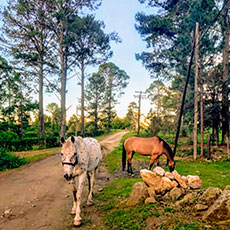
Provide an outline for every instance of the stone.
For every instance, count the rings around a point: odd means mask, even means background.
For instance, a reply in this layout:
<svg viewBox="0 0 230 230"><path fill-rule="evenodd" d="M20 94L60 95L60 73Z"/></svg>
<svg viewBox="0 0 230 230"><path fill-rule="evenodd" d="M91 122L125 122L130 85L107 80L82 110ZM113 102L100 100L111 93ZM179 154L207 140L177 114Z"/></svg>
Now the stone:
<svg viewBox="0 0 230 230"><path fill-rule="evenodd" d="M206 205L211 206L217 199L222 192L223 191L219 188L215 188L211 187L207 189L202 195L199 200L199 202L203 203L204 204L208 204Z"/></svg>
<svg viewBox="0 0 230 230"><path fill-rule="evenodd" d="M156 199L153 197L149 197L145 200L145 204L151 204L156 203Z"/></svg>
<svg viewBox="0 0 230 230"><path fill-rule="evenodd" d="M182 196L184 192L182 188L175 187L168 193L169 195L170 200L175 201Z"/></svg>
<svg viewBox="0 0 230 230"><path fill-rule="evenodd" d="M138 182L133 185L133 188L130 195L127 200L126 204L128 205L126 206L134 206L138 204L139 203L143 202L148 196L148 192L146 184L143 182Z"/></svg>
<svg viewBox="0 0 230 230"><path fill-rule="evenodd" d="M156 195L156 193L154 187L149 187L147 188L149 196L151 197L155 197Z"/></svg>
<svg viewBox="0 0 230 230"><path fill-rule="evenodd" d="M153 172L157 174L155 175L158 175L162 177L165 175L165 170L162 168L158 166L154 168Z"/></svg>
<svg viewBox="0 0 230 230"><path fill-rule="evenodd" d="M171 173L174 175L175 179L182 188L187 189L188 187L184 180L183 180L176 170L175 170Z"/></svg>
<svg viewBox="0 0 230 230"><path fill-rule="evenodd" d="M180 200L176 202L176 206L184 206L185 204L189 204L193 202L197 197L197 192L191 192L193 193L189 193L184 196L183 199Z"/></svg>
<svg viewBox="0 0 230 230"><path fill-rule="evenodd" d="M204 211L208 209L208 205L206 205L198 203L198 204L195 205L194 210L199 212L200 211Z"/></svg>
<svg viewBox="0 0 230 230"><path fill-rule="evenodd" d="M202 186L202 182L199 177L200 176L194 176L188 175L187 177L187 181L189 182L187 182L189 186L193 189L197 189L201 187Z"/></svg>
<svg viewBox="0 0 230 230"><path fill-rule="evenodd" d="M168 191L177 186L179 184L175 181L173 181L166 177L162 177L162 185L161 192L163 192Z"/></svg>
<svg viewBox="0 0 230 230"><path fill-rule="evenodd" d="M203 220L208 221L213 221L217 222L218 221L222 221L230 219L230 185L228 185L223 191L218 198L214 203L205 213L202 218Z"/></svg>
<svg viewBox="0 0 230 230"><path fill-rule="evenodd" d="M146 169L142 169L141 171L140 169L140 174L144 182L150 187L152 186L153 187L157 187L161 181L162 179L162 177L151 171Z"/></svg>
<svg viewBox="0 0 230 230"><path fill-rule="evenodd" d="M169 172L166 172L165 175L165 177L169 178L170 180L174 180L175 178L173 174Z"/></svg>

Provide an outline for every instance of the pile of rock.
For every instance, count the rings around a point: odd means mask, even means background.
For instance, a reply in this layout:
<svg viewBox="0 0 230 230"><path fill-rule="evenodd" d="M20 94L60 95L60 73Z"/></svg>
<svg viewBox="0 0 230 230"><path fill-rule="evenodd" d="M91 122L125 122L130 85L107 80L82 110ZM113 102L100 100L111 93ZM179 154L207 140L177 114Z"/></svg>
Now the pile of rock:
<svg viewBox="0 0 230 230"><path fill-rule="evenodd" d="M190 175L186 177L184 176L180 176L176 170L175 169L172 173L168 172L165 172L163 168L159 167L155 167L153 171L148 170L144 169L140 171L141 176L143 180L148 186L148 193L150 197L164 196L164 198L167 198L172 200L173 201L177 200L179 198L184 194L191 190L200 188L202 184L202 182L198 176L192 176Z"/></svg>
<svg viewBox="0 0 230 230"><path fill-rule="evenodd" d="M223 191L218 188L209 188L206 190L198 189L202 186L202 182L198 176L180 176L177 171L173 171L172 173L166 172L161 167L157 167L152 171L144 169L140 171L141 176L144 182L138 182L134 184L132 191L126 203L129 206L134 206L141 202L150 203L155 203L161 200L170 201L174 201L173 203L176 207L189 208L203 216L202 219L206 221L221 221L225 223L226 221L230 224L230 185L226 187Z"/></svg>
<svg viewBox="0 0 230 230"><path fill-rule="evenodd" d="M127 202L128 206L132 206L138 203L144 199L146 203L155 203L157 199L169 199L175 201L183 195L187 193L191 190L201 188L202 182L198 176L180 176L175 169L172 173L166 172L163 168L159 167L155 167L153 171L145 169L139 171L144 182L139 182L134 185L132 192Z"/></svg>

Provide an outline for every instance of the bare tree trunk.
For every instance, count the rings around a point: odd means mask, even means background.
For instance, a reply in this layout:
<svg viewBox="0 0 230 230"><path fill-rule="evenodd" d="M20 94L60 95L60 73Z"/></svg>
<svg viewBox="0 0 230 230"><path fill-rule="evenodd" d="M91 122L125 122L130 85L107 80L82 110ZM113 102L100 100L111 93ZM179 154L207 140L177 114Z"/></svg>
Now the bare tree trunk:
<svg viewBox="0 0 230 230"><path fill-rule="evenodd" d="M200 118L201 124L200 124L201 140L201 154L200 152L201 157L204 157L204 120L203 103L203 90L204 92L203 85L203 63L201 60L200 71L200 80L201 78L200 85Z"/></svg>
<svg viewBox="0 0 230 230"><path fill-rule="evenodd" d="M224 24L223 31L224 46L223 49L223 74L222 81L223 79L222 94L222 145L223 143L224 145L226 136L228 137L229 133L229 128L228 109L228 100L227 85L228 75L229 69L228 71L229 65L229 44L230 26L228 12L229 10L230 2L228 2L225 7L223 11L223 15L222 16Z"/></svg>
<svg viewBox="0 0 230 230"><path fill-rule="evenodd" d="M59 48L60 61L61 69L61 93L60 91L61 99L61 124L60 137L64 137L65 139L66 123L66 72L67 74L66 65L66 60L64 52L64 44L63 46L64 38L64 23L62 20L60 23L62 30L61 35L60 33Z"/></svg>
<svg viewBox="0 0 230 230"><path fill-rule="evenodd" d="M44 120L43 103L43 62L42 58L40 58L39 69L39 128L38 126L39 130L39 139L42 138L42 137L44 133Z"/></svg>
<svg viewBox="0 0 230 230"><path fill-rule="evenodd" d="M84 111L84 102L85 98L84 100L85 94L84 89L85 73L85 67L83 61L81 64L81 136L84 137L85 135L85 130L84 126L85 126L84 122L85 118Z"/></svg>
<svg viewBox="0 0 230 230"><path fill-rule="evenodd" d="M197 131L198 113L198 42L199 36L198 38L199 28L199 23L196 23L196 35L195 52L195 84L194 101L194 121L193 138L193 159L196 160L197 158Z"/></svg>

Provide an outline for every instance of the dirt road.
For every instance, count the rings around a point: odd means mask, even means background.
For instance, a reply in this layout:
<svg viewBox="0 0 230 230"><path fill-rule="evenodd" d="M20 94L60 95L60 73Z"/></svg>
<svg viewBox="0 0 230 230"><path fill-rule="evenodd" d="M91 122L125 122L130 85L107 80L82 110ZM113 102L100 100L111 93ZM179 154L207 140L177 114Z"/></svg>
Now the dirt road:
<svg viewBox="0 0 230 230"><path fill-rule="evenodd" d="M3 230L29 230L33 229L46 230L61 230L72 229L72 223L74 216L69 215L72 205L72 197L70 185L63 179L63 170L60 161L59 154L53 156L23 167L18 170L2 173L0 176L0 229ZM98 229L100 218L95 213L95 208L85 207L84 202L85 203L87 192L84 192L83 205L82 211L83 225L78 229ZM108 183L110 176L102 163L96 178L94 191L96 192ZM112 141L118 144L125 132L121 132L104 138L102 139ZM94 220L96 216L98 220Z"/></svg>

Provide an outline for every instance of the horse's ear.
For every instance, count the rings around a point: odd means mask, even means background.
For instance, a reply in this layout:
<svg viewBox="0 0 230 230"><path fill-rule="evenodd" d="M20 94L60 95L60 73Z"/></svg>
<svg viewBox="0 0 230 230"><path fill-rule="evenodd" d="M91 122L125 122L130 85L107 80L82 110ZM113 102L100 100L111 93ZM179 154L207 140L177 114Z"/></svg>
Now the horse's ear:
<svg viewBox="0 0 230 230"><path fill-rule="evenodd" d="M60 140L61 144L64 144L65 142L64 136L63 138L62 136Z"/></svg>
<svg viewBox="0 0 230 230"><path fill-rule="evenodd" d="M73 144L75 141L75 137L73 136L71 136L71 140Z"/></svg>

